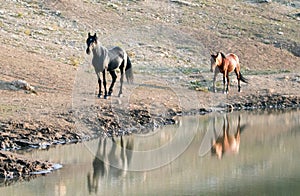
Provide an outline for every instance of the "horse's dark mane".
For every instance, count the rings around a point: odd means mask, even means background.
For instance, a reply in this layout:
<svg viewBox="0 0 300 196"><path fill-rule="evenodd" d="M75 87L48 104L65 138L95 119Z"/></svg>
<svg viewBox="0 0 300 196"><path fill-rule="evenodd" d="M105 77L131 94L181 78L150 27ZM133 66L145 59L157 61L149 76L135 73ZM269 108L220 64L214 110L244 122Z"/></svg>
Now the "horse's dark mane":
<svg viewBox="0 0 300 196"><path fill-rule="evenodd" d="M225 54L222 52L220 52L220 53L222 57L222 58L226 58Z"/></svg>

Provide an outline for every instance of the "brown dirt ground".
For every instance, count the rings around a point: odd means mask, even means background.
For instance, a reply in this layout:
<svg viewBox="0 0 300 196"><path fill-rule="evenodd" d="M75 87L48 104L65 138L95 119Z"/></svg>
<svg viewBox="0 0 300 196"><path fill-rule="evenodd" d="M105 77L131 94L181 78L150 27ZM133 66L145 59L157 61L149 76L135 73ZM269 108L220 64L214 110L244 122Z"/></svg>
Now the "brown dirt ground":
<svg viewBox="0 0 300 196"><path fill-rule="evenodd" d="M5 1L1 3L0 86L0 136L1 152L4 156L7 152L1 150L25 148L29 146L42 147L54 144L76 142L107 134L142 133L164 124L175 123L172 119L173 115L192 114L204 114L211 111L224 110L229 106L235 109L249 109L275 107L299 107L300 74L299 69L299 32L295 29L300 29L298 14L299 9L276 3L261 4L230 1L207 2L193 1L191 5L180 1L112 1L98 3L94 1L56 1L22 1L15 3ZM105 46L119 45L127 49L133 63L135 78L134 85L125 85L124 96L120 98L114 96L107 100L96 98L96 77L91 66L91 58L85 54L85 39L89 31L97 33ZM243 92L238 94L234 75L230 95L225 95L220 92L221 76L219 76L219 92L215 93L210 91L212 75L209 71L210 50L236 53L240 57L242 64L242 72L251 82L242 85ZM18 79L25 80L36 89L37 95L23 90L12 90L11 82ZM85 67L87 75L87 80L77 71ZM83 122L88 129L81 129L75 122ZM91 91L79 86L82 85L93 86ZM83 84L91 79L92 83ZM118 90L118 83L114 89Z"/></svg>

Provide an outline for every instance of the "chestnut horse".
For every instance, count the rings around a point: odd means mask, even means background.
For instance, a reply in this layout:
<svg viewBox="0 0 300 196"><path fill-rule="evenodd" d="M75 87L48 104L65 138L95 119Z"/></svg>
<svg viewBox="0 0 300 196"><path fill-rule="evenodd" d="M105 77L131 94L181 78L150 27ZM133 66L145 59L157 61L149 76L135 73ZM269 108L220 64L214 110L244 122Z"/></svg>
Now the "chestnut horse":
<svg viewBox="0 0 300 196"><path fill-rule="evenodd" d="M215 81L216 81L216 77L218 73L222 73L223 75L223 81L224 89L223 87L224 94L227 94L229 90L230 81L229 80L229 75L233 70L236 73L238 82L238 92L242 91L241 90L240 81L242 81L246 83L248 83L247 79L243 77L240 71L240 68L239 59L237 55L230 53L225 56L222 52L218 52L216 55L212 54L211 55L211 72L214 72L213 85L213 91L216 92ZM226 84L226 80L227 78L227 82Z"/></svg>

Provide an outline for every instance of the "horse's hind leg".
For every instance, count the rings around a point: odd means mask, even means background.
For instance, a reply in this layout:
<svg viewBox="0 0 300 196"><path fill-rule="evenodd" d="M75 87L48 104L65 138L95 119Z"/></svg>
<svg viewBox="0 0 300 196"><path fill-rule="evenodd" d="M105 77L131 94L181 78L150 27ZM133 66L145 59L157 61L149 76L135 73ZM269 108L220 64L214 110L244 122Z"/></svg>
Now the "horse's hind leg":
<svg viewBox="0 0 300 196"><path fill-rule="evenodd" d="M109 71L109 72L112 77L112 82L109 88L108 96L111 96L113 91L113 88L117 78L117 76L115 72L116 71Z"/></svg>
<svg viewBox="0 0 300 196"><path fill-rule="evenodd" d="M120 69L121 74L120 83L120 88L119 95L117 96L121 97L122 95L122 91L124 76L124 66L121 66Z"/></svg>
<svg viewBox="0 0 300 196"><path fill-rule="evenodd" d="M238 80L238 92L241 92L240 79L239 77Z"/></svg>
<svg viewBox="0 0 300 196"><path fill-rule="evenodd" d="M240 83L241 77L239 72L236 68L235 71L237 77L238 83L238 92L241 92L241 88Z"/></svg>
<svg viewBox="0 0 300 196"><path fill-rule="evenodd" d="M103 79L104 93L104 99L108 98L107 97L107 90L106 83L107 85L106 78L106 73L104 69L102 73L103 73Z"/></svg>
<svg viewBox="0 0 300 196"><path fill-rule="evenodd" d="M228 94L229 88L229 81L230 83L229 78L229 74L227 70L225 70L223 74L223 92L224 94Z"/></svg>

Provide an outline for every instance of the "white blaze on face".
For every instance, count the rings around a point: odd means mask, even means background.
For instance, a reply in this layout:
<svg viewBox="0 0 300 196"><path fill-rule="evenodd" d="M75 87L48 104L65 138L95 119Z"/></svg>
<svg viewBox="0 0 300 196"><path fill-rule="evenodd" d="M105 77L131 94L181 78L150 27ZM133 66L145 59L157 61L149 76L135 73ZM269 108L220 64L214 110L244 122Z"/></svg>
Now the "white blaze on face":
<svg viewBox="0 0 300 196"><path fill-rule="evenodd" d="M92 42L89 47L91 51L92 50L93 50L95 46L95 42Z"/></svg>
<svg viewBox="0 0 300 196"><path fill-rule="evenodd" d="M211 57L211 71L212 73L215 69L217 65L217 62L216 61L218 60L213 57Z"/></svg>

